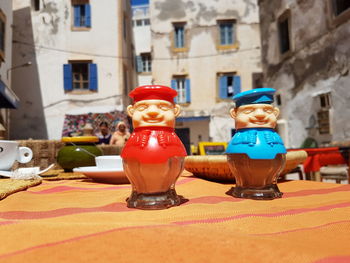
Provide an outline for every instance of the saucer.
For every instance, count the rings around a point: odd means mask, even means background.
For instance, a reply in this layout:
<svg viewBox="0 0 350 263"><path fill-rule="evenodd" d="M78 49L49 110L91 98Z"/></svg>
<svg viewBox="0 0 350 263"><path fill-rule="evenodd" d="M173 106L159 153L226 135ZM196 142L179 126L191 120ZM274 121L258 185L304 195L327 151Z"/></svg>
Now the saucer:
<svg viewBox="0 0 350 263"><path fill-rule="evenodd" d="M121 184L128 184L129 182L123 170L123 168L117 169L103 169L99 168L96 166L87 166L85 167L78 167L73 169L73 172L76 172L81 173L95 181L104 183Z"/></svg>

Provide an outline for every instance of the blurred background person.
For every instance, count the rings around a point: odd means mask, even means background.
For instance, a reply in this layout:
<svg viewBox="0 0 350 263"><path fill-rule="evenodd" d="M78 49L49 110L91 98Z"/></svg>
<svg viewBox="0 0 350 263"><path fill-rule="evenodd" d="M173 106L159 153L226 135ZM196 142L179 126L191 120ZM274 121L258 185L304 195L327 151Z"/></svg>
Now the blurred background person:
<svg viewBox="0 0 350 263"><path fill-rule="evenodd" d="M99 139L99 140L98 144L107 144L107 146L110 142L112 135L110 132L109 126L107 122L105 121L104 121L99 124L99 133L96 134L96 135Z"/></svg>
<svg viewBox="0 0 350 263"><path fill-rule="evenodd" d="M126 142L129 138L130 137L130 133L128 131L124 122L120 121L117 125L116 128L115 132L114 132L110 141L110 145L116 145L122 147L124 146Z"/></svg>

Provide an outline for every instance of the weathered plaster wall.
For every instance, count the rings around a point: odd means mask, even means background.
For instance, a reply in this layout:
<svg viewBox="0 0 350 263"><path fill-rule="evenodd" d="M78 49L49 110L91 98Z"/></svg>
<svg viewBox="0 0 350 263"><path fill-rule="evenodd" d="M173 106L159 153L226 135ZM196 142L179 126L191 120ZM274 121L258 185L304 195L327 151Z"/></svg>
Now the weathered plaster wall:
<svg viewBox="0 0 350 263"><path fill-rule="evenodd" d="M259 22L257 2L253 0L242 1L234 0L181 0L177 1L167 0L156 0L151 2L151 19L153 66L153 78L155 83L170 85L173 75L186 74L191 81L191 104L184 105L182 116L211 116L209 134L213 141L228 141L231 137L231 130L233 123L229 116L229 109L234 104L229 100L225 101L219 99L218 92L217 73L234 72L241 76L242 90L252 89L252 72L261 72ZM239 48L225 51L217 49L218 37L218 31L217 20L236 19L237 23L236 36ZM187 52L179 53L174 53L172 49L173 22L186 22L186 30ZM199 134L191 132L191 141L196 142Z"/></svg>
<svg viewBox="0 0 350 263"><path fill-rule="evenodd" d="M277 89L282 96L281 117L287 121L289 134L285 139L290 147L299 147L304 139L309 136L316 138L321 145L333 141L349 140L350 122L349 124L350 107L346 100L350 98L350 78L349 74L350 64L350 20L336 26L333 22L328 1L292 1L280 0L266 1L259 1L260 7L260 20L262 40L262 60L266 84ZM317 125L312 127L310 125L317 116L317 112L320 108L318 94L331 92L331 123L332 135L320 135L317 129ZM287 57L282 58L279 53L279 46L277 30L277 18L288 9L290 10L292 52Z"/></svg>
<svg viewBox="0 0 350 263"><path fill-rule="evenodd" d="M91 7L92 26L90 30L84 31L71 31L72 17L71 0L59 1L48 0L39 12L30 9L30 0L15 0L14 5L14 13L17 18L14 28L15 39L19 42L15 43L14 61L20 62L29 60L33 62L32 67L18 71L18 75L14 76L14 87L21 95L23 107L13 115L15 132L12 136L17 139L22 138L44 138L57 139L61 137L64 115L73 112L77 109L85 108L87 113L91 107L113 107L118 110L122 110L123 74L123 64L129 71L129 83L132 83L132 74L130 54L124 53L122 46L128 46L128 53L131 47L131 33L122 43L119 38L122 33L122 14L127 12L117 3L120 1L90 1ZM97 64L98 76L98 92L80 95L65 93L63 86L63 66L70 60L91 60ZM123 62L122 53L127 55Z"/></svg>

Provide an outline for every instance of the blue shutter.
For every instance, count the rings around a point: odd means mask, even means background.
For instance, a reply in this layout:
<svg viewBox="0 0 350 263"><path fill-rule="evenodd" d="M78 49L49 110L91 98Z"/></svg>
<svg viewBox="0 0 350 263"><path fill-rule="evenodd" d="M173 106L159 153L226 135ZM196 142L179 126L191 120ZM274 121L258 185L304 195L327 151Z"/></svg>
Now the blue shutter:
<svg viewBox="0 0 350 263"><path fill-rule="evenodd" d="M85 4L85 26L87 27L91 27L91 8L90 4Z"/></svg>
<svg viewBox="0 0 350 263"><path fill-rule="evenodd" d="M72 65L70 64L65 64L63 65L64 83L64 88L65 92L68 92L73 90L72 79Z"/></svg>
<svg viewBox="0 0 350 263"><path fill-rule="evenodd" d="M219 79L219 97L223 99L224 99L228 98L227 85L227 78L229 77L225 76L221 76Z"/></svg>
<svg viewBox="0 0 350 263"><path fill-rule="evenodd" d="M95 64L89 64L89 90L93 91L97 91L98 84L97 71L97 65Z"/></svg>
<svg viewBox="0 0 350 263"><path fill-rule="evenodd" d="M191 101L191 92L190 83L190 79L186 79L185 81L186 97L186 103L190 103Z"/></svg>
<svg viewBox="0 0 350 263"><path fill-rule="evenodd" d="M240 76L235 75L233 78L233 79L234 84L233 82L234 95L235 95L241 92L241 80Z"/></svg>
<svg viewBox="0 0 350 263"><path fill-rule="evenodd" d="M139 72L143 72L143 68L142 57L140 56L136 56L136 71Z"/></svg>
<svg viewBox="0 0 350 263"><path fill-rule="evenodd" d="M80 15L81 14L80 11L81 11L80 8L82 6L78 5L74 5L73 8L74 6L74 25L75 27L79 27L81 26L80 23L81 20Z"/></svg>
<svg viewBox="0 0 350 263"><path fill-rule="evenodd" d="M177 84L176 79L172 79L171 82L171 88L175 90L177 90L176 87L177 89ZM174 102L177 103L177 95L174 99Z"/></svg>

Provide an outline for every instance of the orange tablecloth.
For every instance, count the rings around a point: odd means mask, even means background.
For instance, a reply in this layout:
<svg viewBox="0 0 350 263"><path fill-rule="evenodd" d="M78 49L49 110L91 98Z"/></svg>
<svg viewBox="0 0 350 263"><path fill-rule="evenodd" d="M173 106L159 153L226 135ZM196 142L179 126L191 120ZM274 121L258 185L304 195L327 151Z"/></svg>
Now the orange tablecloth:
<svg viewBox="0 0 350 263"><path fill-rule="evenodd" d="M322 166L337 164L346 164L347 162L344 158L339 150L339 147L328 147L326 148L314 148L296 149L298 150L302 150L306 151L308 155L307 159L303 162L304 170L306 173L319 171ZM290 149L293 150L297 150L295 149Z"/></svg>
<svg viewBox="0 0 350 263"><path fill-rule="evenodd" d="M190 200L181 206L159 211L147 211L128 209L124 201L130 192L130 186L101 184L85 180L56 181L44 182L40 185L10 196L0 202L0 225L1 233L0 262L51 262L196 262L319 262L350 262L350 185L341 185L308 181L294 181L278 184L284 193L283 198L270 201L260 201L237 199L224 194L232 185L211 182L189 176L180 178L176 187L178 193Z"/></svg>

